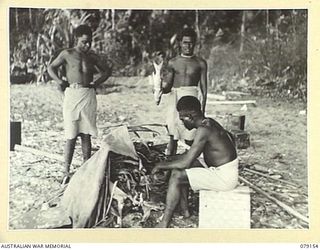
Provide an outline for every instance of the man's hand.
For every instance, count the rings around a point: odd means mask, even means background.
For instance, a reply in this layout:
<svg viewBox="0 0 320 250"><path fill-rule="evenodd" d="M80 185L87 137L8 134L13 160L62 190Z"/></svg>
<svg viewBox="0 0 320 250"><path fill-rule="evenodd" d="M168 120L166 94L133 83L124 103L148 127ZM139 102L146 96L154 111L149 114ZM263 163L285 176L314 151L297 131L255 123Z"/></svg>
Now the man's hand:
<svg viewBox="0 0 320 250"><path fill-rule="evenodd" d="M166 168L166 161L164 161L156 163L154 167L151 172L153 174L154 174L160 171L161 170L165 170Z"/></svg>
<svg viewBox="0 0 320 250"><path fill-rule="evenodd" d="M59 82L59 90L62 92L64 92L66 88L70 86L70 85L67 81L61 80L61 82Z"/></svg>
<svg viewBox="0 0 320 250"><path fill-rule="evenodd" d="M90 82L89 85L90 88L92 88L96 89L97 88L97 84L94 82Z"/></svg>

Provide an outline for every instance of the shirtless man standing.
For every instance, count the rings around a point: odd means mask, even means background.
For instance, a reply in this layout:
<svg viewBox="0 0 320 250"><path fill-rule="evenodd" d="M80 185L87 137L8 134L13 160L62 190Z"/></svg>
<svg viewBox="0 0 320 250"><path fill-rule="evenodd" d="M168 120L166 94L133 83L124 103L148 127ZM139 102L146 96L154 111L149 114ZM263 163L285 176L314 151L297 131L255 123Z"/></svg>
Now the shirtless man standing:
<svg viewBox="0 0 320 250"><path fill-rule="evenodd" d="M205 60L199 57L194 55L194 50L196 39L196 33L190 27L182 30L180 37L181 54L168 62L167 71L168 72L164 78L163 87L163 93L170 93L172 100L168 107L167 123L170 139L167 149L167 154L172 155L176 154L177 146L177 141L181 139L185 140L187 144L191 144L193 140L195 131L187 131L179 119L177 110L176 109L176 104L182 96L191 95L197 97L201 96L201 104L202 112L205 113L205 109L207 97L207 64ZM199 96L199 86L201 92Z"/></svg>
<svg viewBox="0 0 320 250"><path fill-rule="evenodd" d="M168 227L174 211L179 203L182 214L187 218L189 214L187 203L188 185L195 191L200 190L208 190L225 191L234 189L238 183L238 161L236 149L233 141L229 133L217 122L210 118L206 118L201 111L201 106L199 101L194 96L185 96L178 101L177 108L180 118L188 130L196 128L196 132L193 144L188 152L182 155L176 155L174 160L161 162L155 165L152 173L156 173L160 170L172 170L167 193L166 202L166 207L162 221L158 225L158 227ZM205 164L201 164L201 159L197 157L203 152L203 159Z"/></svg>
<svg viewBox="0 0 320 250"><path fill-rule="evenodd" d="M49 75L57 82L64 93L63 114L66 140L65 149L65 173L62 183L67 183L70 178L70 165L72 160L78 134L81 138L83 157L84 162L91 157L91 135L97 136L96 117L96 113L97 105L95 89L98 85L104 82L111 74L111 70L101 63L97 56L89 52L91 47L92 39L92 30L86 25L81 25L75 30L76 44L74 48L63 50L49 66L48 71ZM57 71L60 66L65 66L67 82L60 78ZM94 73L99 71L100 75L99 79L94 80Z"/></svg>

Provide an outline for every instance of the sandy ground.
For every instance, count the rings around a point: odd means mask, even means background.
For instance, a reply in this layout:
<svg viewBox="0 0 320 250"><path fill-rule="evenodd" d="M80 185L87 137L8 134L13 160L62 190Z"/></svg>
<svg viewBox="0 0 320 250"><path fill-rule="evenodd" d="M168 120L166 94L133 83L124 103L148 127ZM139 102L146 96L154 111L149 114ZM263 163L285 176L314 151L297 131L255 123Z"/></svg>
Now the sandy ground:
<svg viewBox="0 0 320 250"><path fill-rule="evenodd" d="M273 100L265 98L247 96L246 99L256 100L256 105L214 105L208 104L206 115L224 123L223 116L230 113L235 114L242 114L246 116L245 130L250 133L251 147L239 152L241 163L249 166L256 165L272 173L280 173L282 178L297 183L306 188L308 183L307 154L307 122L306 105L298 102ZM10 121L22 121L22 144L27 146L62 155L64 142L62 120L62 96L58 93L54 84L45 85L12 85L10 94L11 114ZM118 124L138 125L148 123L165 123L165 96L161 105L156 106L153 100L152 89L147 79L133 77L131 78L116 78L109 79L104 89L99 91L98 100L98 117L97 122L99 130L99 137L93 139L93 147L97 148L108 127ZM32 209L39 208L48 197L48 192L52 193L59 189L58 181L62 176L63 167L62 163L43 158L36 157L29 153L15 151L10 153L10 223L11 228L18 228L12 221L23 213ZM274 227L279 228L288 227L288 222L293 218L285 214L287 219L278 224L261 221L253 227ZM196 217L182 224L177 224L181 227L195 226ZM77 142L75 158L81 160L81 146ZM307 204L299 211L307 216ZM296 224L290 224L289 228L300 227Z"/></svg>

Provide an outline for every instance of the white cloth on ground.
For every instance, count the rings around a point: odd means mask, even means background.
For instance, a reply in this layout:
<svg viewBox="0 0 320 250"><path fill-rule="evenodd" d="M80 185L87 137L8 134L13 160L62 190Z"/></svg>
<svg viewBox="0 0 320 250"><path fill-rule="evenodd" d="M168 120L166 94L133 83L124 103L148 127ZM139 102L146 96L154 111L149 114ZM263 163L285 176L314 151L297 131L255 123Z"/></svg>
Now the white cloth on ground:
<svg viewBox="0 0 320 250"><path fill-rule="evenodd" d="M63 115L64 121L65 135L66 139L72 139L76 137L79 133L88 134L95 136L97 136L96 117L97 103L95 90L92 88L66 88L65 93L63 105Z"/></svg>
<svg viewBox="0 0 320 250"><path fill-rule="evenodd" d="M196 129L190 130L186 129L183 123L179 118L179 114L176 108L177 103L180 99L181 97L186 96L193 96L199 99L200 99L201 95L199 93L201 92L197 86L184 86L182 87L176 88L172 88L172 89L169 95L170 100L169 100L168 104L166 124L167 124L169 135L173 136L175 141L176 140L193 140L195 135Z"/></svg>
<svg viewBox="0 0 320 250"><path fill-rule="evenodd" d="M96 224L98 220L105 218L103 213L106 209L105 203L109 202L110 196L110 190L113 186L113 184L109 179L108 170L111 166L111 163L108 159L110 152L130 157L137 160L138 158L134 145L130 137L127 127L123 126L111 130L109 134L107 134L102 143L99 150L77 170L71 179L62 197L61 205L65 210L67 215L72 218L74 228L92 227ZM116 188L117 195L125 194L120 189ZM110 188L106 185L110 182ZM100 203L101 199L105 202Z"/></svg>
<svg viewBox="0 0 320 250"><path fill-rule="evenodd" d="M238 166L239 162L237 157L236 159L232 161L222 165L218 167L199 167L186 169L187 176L191 187L193 191L202 190L225 191L232 190L237 186L238 182ZM198 160L202 163L200 159Z"/></svg>

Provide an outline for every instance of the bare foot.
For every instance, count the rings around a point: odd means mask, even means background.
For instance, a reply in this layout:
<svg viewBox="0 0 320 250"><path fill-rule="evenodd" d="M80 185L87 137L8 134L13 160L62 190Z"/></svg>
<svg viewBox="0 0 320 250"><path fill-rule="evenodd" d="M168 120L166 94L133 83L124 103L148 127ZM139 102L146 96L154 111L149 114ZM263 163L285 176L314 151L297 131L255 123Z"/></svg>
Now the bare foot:
<svg viewBox="0 0 320 250"><path fill-rule="evenodd" d="M166 224L164 221L162 221L156 225L155 228L167 228L169 226L167 222Z"/></svg>
<svg viewBox="0 0 320 250"><path fill-rule="evenodd" d="M180 212L180 214L185 218L189 218L191 215L188 209L186 209Z"/></svg>

